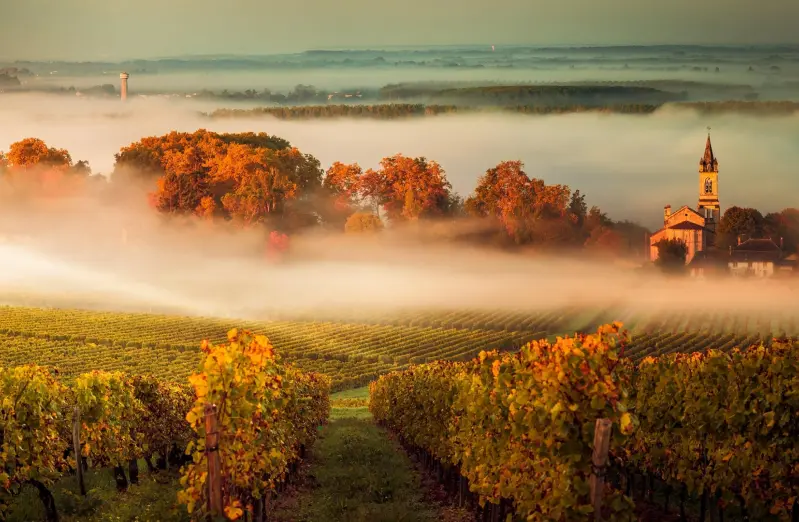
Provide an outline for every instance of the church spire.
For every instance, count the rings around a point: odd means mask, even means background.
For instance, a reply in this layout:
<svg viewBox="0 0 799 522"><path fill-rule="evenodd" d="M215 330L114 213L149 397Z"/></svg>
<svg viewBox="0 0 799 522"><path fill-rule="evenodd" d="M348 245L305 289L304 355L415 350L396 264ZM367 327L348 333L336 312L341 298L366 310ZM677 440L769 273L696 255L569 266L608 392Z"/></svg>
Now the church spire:
<svg viewBox="0 0 799 522"><path fill-rule="evenodd" d="M718 172L718 164L717 160L714 155L711 142L710 133L708 132L704 154L700 161L700 167L701 171L708 172Z"/></svg>

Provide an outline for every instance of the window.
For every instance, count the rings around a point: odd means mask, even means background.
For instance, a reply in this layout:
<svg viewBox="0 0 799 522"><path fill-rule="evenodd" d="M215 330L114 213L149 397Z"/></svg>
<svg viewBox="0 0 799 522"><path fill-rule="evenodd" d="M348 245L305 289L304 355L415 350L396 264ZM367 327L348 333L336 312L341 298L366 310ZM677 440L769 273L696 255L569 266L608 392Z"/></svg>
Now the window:
<svg viewBox="0 0 799 522"><path fill-rule="evenodd" d="M704 186L704 190L705 194L712 194L713 190L711 177L710 179L709 177L705 179Z"/></svg>

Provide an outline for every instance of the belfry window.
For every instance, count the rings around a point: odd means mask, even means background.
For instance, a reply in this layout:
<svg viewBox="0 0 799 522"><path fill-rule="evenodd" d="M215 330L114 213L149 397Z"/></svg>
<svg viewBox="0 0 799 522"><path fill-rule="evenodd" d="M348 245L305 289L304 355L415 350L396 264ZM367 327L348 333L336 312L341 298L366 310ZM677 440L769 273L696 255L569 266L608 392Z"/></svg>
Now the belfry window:
<svg viewBox="0 0 799 522"><path fill-rule="evenodd" d="M712 188L712 181L710 178L706 178L704 184L704 190L705 194L712 194L713 189Z"/></svg>

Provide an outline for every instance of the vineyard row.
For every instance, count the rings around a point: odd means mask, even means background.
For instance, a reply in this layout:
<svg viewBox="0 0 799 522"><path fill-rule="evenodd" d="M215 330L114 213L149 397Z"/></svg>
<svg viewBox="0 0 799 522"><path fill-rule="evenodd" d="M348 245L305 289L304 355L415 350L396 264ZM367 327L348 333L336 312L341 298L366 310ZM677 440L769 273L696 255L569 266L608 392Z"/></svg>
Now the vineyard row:
<svg viewBox="0 0 799 522"><path fill-rule="evenodd" d="M594 430L597 419L609 419L614 423L609 451L612 463L602 513L605 520L634 520L634 504L630 495L635 476L643 475L650 484L656 479L684 501L689 496L701 499L702 520L705 510L759 520L794 520L798 513L799 487L799 347L790 342L774 342L767 346L639 358L638 363L624 356L630 339L619 323L599 327L598 334L531 343L516 353L487 352L473 361L425 364L382 376L370 386L370 407L376 419L394 432L410 448L436 461L444 476L459 476L465 487L481 501L497 506L496 512L529 520L575 521L595 519L589 495L590 475L600 472L592 464ZM678 345L683 339L664 340Z"/></svg>
<svg viewBox="0 0 799 522"><path fill-rule="evenodd" d="M49 521L58 519L50 486L64 474L81 474L86 467L112 468L119 490L138 480L138 459L143 459L151 470L165 467L168 461L183 465L179 500L197 520L214 509L215 485L218 499L216 514L235 519L248 512L252 519L263 517L266 499L278 489L329 415L330 378L315 373L304 373L281 362L266 338L232 329L225 344L204 343L194 371L182 385L148 376L130 376L122 372L96 370L81 374L65 382L47 368L33 365L0 368L0 399L3 405L3 439L15 443L4 446L0 456L0 519L25 484L38 488ZM213 429L208 431L209 419L213 419ZM81 481L81 494L87 494ZM206 445L212 435L213 445Z"/></svg>

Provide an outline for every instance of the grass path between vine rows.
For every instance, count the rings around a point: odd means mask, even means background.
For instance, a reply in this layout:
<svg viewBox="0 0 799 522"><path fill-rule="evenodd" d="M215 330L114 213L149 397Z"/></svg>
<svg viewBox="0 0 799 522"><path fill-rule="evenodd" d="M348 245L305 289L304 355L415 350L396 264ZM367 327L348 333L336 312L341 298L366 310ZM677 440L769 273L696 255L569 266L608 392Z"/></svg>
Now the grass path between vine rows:
<svg viewBox="0 0 799 522"><path fill-rule="evenodd" d="M457 511L435 497L433 490L406 453L386 431L375 424L366 404L368 397L367 387L335 394L331 397L332 409L330 422L322 431L302 469L300 481L282 495L272 515L272 520L279 522L425 522L432 521L451 522L468 520L466 513Z"/></svg>

